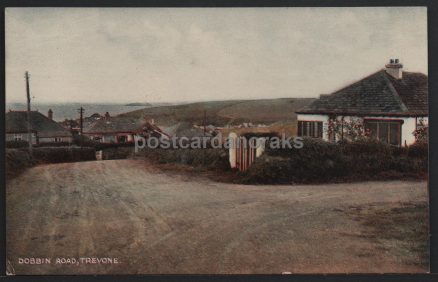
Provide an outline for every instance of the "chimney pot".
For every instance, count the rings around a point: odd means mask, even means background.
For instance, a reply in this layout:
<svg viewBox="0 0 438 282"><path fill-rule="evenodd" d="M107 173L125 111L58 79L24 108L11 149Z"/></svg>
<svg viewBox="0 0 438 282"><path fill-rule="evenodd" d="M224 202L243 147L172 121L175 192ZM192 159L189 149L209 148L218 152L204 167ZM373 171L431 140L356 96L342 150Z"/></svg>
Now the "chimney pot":
<svg viewBox="0 0 438 282"><path fill-rule="evenodd" d="M53 120L53 113L52 109L49 109L48 112L48 118L51 120Z"/></svg>
<svg viewBox="0 0 438 282"><path fill-rule="evenodd" d="M385 65L386 69L385 69L387 73L396 79L402 79L403 67L403 66L399 61L399 59L390 59L390 63Z"/></svg>

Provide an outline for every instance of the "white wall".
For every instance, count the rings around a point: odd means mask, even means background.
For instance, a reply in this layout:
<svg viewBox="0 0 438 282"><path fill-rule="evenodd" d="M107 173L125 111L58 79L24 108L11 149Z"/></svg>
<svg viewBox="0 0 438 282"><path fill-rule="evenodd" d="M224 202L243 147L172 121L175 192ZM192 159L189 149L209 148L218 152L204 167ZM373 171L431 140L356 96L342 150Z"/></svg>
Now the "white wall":
<svg viewBox="0 0 438 282"><path fill-rule="evenodd" d="M55 137L39 137L39 143L43 143L48 142L52 143L57 142L67 142L71 143L72 141L72 137L56 137L57 141L55 141Z"/></svg>
<svg viewBox="0 0 438 282"><path fill-rule="evenodd" d="M7 133L6 136L6 141L14 141L16 137L22 138L19 140L28 141L28 133ZM32 135L32 144L36 144L36 136L34 132Z"/></svg>
<svg viewBox="0 0 438 282"><path fill-rule="evenodd" d="M401 145L404 146L405 144L409 146L415 142L415 137L413 133L416 128L416 117L399 117L377 116L367 116L363 117L349 116L344 116L344 120L359 119L363 120L364 119L369 119L392 120L400 120L404 122L401 126ZM328 115L303 114L302 114L298 114L297 119L299 121L323 121L323 139L328 141L328 133L327 131L329 118ZM425 124L429 123L428 122L428 118L424 117Z"/></svg>

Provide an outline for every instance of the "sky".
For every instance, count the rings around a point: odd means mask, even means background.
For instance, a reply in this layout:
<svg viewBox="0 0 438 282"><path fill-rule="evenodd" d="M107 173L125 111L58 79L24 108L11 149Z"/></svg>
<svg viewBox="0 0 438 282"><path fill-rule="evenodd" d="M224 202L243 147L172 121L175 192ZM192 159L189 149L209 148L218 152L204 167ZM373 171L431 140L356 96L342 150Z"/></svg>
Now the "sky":
<svg viewBox="0 0 438 282"><path fill-rule="evenodd" d="M399 58L406 71L427 73L427 9L423 7L380 7L376 8L6 8L6 102L26 102L24 72L29 70L31 91L34 103L82 102L86 103L177 102L240 99L262 99L288 97L314 97L332 92L383 68L390 58Z"/></svg>

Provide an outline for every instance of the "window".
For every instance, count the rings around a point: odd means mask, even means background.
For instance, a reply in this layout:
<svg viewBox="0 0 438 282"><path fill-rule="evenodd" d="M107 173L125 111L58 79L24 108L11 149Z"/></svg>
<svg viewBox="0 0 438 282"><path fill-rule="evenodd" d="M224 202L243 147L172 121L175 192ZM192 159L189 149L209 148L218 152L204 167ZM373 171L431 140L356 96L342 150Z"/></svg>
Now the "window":
<svg viewBox="0 0 438 282"><path fill-rule="evenodd" d="M127 141L127 136L123 135L122 136L118 136L118 142L121 143L126 143Z"/></svg>
<svg viewBox="0 0 438 282"><path fill-rule="evenodd" d="M14 140L17 141L21 141L22 139L22 135L20 134L14 134Z"/></svg>
<svg viewBox="0 0 438 282"><path fill-rule="evenodd" d="M323 123L320 121L298 121L298 136L305 137L323 138L322 137Z"/></svg>
<svg viewBox="0 0 438 282"><path fill-rule="evenodd" d="M375 120L365 120L365 131L368 132L369 136L374 139L393 145L400 146L401 144L401 129L402 121Z"/></svg>

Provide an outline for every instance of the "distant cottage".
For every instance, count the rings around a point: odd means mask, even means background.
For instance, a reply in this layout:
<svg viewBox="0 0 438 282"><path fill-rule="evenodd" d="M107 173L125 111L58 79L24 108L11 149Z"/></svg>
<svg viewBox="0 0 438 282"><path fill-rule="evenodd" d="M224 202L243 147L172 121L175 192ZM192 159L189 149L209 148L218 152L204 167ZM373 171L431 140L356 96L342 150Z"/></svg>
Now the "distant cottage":
<svg viewBox="0 0 438 282"><path fill-rule="evenodd" d="M134 142L134 135L146 136L165 137L170 137L159 128L159 127L148 121L141 119L126 117L111 117L107 112L104 117L84 128L83 135L87 136L93 140L103 143L129 143Z"/></svg>
<svg viewBox="0 0 438 282"><path fill-rule="evenodd" d="M344 129L341 130L341 134L334 134L329 128L333 121L342 124L355 121L364 128L370 137L395 146L409 145L415 142L414 130L428 125L428 77L422 73L404 72L402 64L396 59L391 59L384 69L370 75L329 95L323 95L311 104L297 112L298 136L322 138L327 141L337 141L343 138Z"/></svg>
<svg viewBox="0 0 438 282"><path fill-rule="evenodd" d="M29 112L30 120L30 129L32 133L32 143L34 144L58 142L72 142L72 136L71 132L53 120L53 110L48 110L48 117L37 111L33 111ZM5 114L6 122L6 141L17 141L21 140L28 141L28 111L10 111Z"/></svg>

